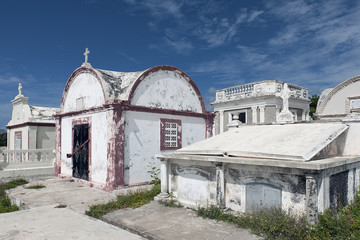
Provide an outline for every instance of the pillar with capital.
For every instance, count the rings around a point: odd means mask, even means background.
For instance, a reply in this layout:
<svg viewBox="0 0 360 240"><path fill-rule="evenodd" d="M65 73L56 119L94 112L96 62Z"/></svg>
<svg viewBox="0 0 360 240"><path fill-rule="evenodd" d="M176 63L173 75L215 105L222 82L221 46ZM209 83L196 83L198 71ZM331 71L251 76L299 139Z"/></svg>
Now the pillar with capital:
<svg viewBox="0 0 360 240"><path fill-rule="evenodd" d="M223 133L224 131L224 112L223 110L219 110L219 116L220 114L219 119L220 125L219 123L220 127L220 133Z"/></svg>
<svg viewBox="0 0 360 240"><path fill-rule="evenodd" d="M252 123L256 124L257 122L257 108L259 107L255 106L250 108L252 109Z"/></svg>
<svg viewBox="0 0 360 240"><path fill-rule="evenodd" d="M260 114L259 117L260 123L265 123L265 106L259 106L259 110Z"/></svg>

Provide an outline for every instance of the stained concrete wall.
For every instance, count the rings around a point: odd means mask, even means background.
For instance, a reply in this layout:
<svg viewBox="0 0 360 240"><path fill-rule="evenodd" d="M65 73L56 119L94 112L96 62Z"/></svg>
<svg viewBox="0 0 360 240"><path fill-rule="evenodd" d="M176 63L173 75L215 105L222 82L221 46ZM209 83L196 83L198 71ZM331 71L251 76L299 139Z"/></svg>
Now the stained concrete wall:
<svg viewBox="0 0 360 240"><path fill-rule="evenodd" d="M202 113L202 109L200 101L194 89L188 81L181 75L175 71L160 71L152 73L143 80L141 82L136 89L135 93L130 104L137 105L165 109L170 109L182 111L186 111Z"/></svg>
<svg viewBox="0 0 360 240"><path fill-rule="evenodd" d="M66 95L63 103L63 107L62 112L69 112L79 110L83 110L81 109L77 109L77 99L82 98L83 100L83 109L91 108L100 106L105 103L105 101L102 88L99 82L92 74L88 73L82 73L76 77L72 82Z"/></svg>
<svg viewBox="0 0 360 240"><path fill-rule="evenodd" d="M36 147L37 149L46 148L54 148L55 146L55 131L54 127L47 127L39 126L38 128L37 126L36 139Z"/></svg>
<svg viewBox="0 0 360 240"><path fill-rule="evenodd" d="M91 165L89 169L89 180L96 183L104 184L106 183L107 169L107 142L108 144L107 135L107 121L106 112L99 112L97 113L89 114L85 114L81 116L73 117L63 117L61 123L61 172L63 175L72 176L72 158L67 158L66 155L68 153L72 153L73 137L73 133L72 128L73 120L85 119L87 118L90 124L90 144L89 149L90 153L90 157L89 161Z"/></svg>
<svg viewBox="0 0 360 240"><path fill-rule="evenodd" d="M184 147L191 144L205 139L206 126L204 119L192 117L179 116L167 114L159 114L140 112L126 111L125 132L125 174L125 184L131 184L151 181L150 174L146 172L153 166L160 168L160 163L155 159L155 154L160 153L160 118L173 119L181 120L182 132L182 147ZM172 151L167 151L162 151L163 153Z"/></svg>
<svg viewBox="0 0 360 240"><path fill-rule="evenodd" d="M216 176L216 171L214 165L210 163L200 163L195 165L190 163L181 161L177 161L176 163L171 163L169 168L171 176L169 180L170 185L169 188L170 190L179 201L186 206L195 208L199 206L203 206L204 207L212 205L216 205L216 194L217 189Z"/></svg>
<svg viewBox="0 0 360 240"><path fill-rule="evenodd" d="M259 202L257 198L250 198L256 196L249 191L249 186L261 186L273 193L277 193L279 197L278 201L273 195L271 200L275 199L282 209L297 215L302 215L306 214L308 219L312 223L316 223L319 211L321 212L330 207L336 208L340 204L345 205L353 200L360 181L360 162L330 167L320 171L310 171L305 169L274 167L269 166L249 165L230 163L222 165L223 170L219 172L218 161L214 160L204 161L173 159L167 159L167 186L163 187L170 193L171 191L177 199L183 204L190 207L207 206L213 204L225 207L240 212L248 212L250 203ZM218 174L223 172L223 181L219 181ZM224 197L224 201L220 201L216 198L220 197Z"/></svg>
<svg viewBox="0 0 360 240"><path fill-rule="evenodd" d="M231 164L226 165L225 176L226 181L225 206L230 208L236 211L245 212L248 207L246 205L249 201L246 190L247 185L252 184L260 184L273 187L281 190L281 202L280 202L282 209L295 213L304 212L306 200L305 195L305 178L300 172L289 169L285 169L269 167L259 167ZM256 202L256 199L252 200Z"/></svg>
<svg viewBox="0 0 360 240"><path fill-rule="evenodd" d="M276 110L277 110L275 106L266 106L265 109L265 123L271 123L276 122Z"/></svg>

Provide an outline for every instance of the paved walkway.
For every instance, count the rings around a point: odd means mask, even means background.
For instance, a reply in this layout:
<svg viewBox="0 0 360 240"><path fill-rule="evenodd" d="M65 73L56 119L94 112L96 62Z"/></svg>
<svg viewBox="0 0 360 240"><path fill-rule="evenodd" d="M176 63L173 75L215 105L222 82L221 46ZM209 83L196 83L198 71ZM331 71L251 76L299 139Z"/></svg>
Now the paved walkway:
<svg viewBox="0 0 360 240"><path fill-rule="evenodd" d="M211 240L225 239L230 240L235 239L239 240L243 239L250 240L258 239L246 230L237 228L230 224L197 217L195 211L183 208L172 208L161 205L154 201L137 209L130 209L120 210L107 214L103 218L107 223L89 217L83 214L92 204L105 203L116 197L114 194L95 189L80 183L58 178L52 178L43 180L33 180L27 185L42 184L47 187L38 190L26 189L22 186L10 191L10 197L17 201L25 210L12 213L0 214L0 239L64 239L116 239L149 239L170 240L185 239L197 240L206 239ZM67 208L54 208L61 204L65 204Z"/></svg>

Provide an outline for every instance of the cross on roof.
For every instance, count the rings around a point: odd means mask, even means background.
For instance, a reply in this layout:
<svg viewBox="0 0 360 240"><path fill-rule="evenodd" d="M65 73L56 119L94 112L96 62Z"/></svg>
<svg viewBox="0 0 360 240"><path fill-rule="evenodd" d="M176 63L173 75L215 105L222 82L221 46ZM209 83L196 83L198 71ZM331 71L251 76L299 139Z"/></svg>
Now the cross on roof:
<svg viewBox="0 0 360 240"><path fill-rule="evenodd" d="M84 53L85 59L85 63L89 62L88 61L88 56L90 53L90 52L87 47Z"/></svg>

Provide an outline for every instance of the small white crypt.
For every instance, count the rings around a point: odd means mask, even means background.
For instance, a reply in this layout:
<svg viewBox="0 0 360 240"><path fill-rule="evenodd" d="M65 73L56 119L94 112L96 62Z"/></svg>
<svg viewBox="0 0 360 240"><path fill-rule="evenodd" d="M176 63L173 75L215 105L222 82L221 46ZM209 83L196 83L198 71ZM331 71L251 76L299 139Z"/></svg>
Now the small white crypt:
<svg viewBox="0 0 360 240"><path fill-rule="evenodd" d="M156 66L141 72L118 72L96 69L89 64L86 59L85 63L73 72L66 84L62 99L60 111L56 116L57 136L56 176L73 177L107 191L111 191L115 188L149 183L151 178L148 172L152 166L159 168L159 162L155 159L155 154L169 152L199 141L211 136L213 114L206 112L202 97L197 87L191 78L178 68L166 65Z"/></svg>
<svg viewBox="0 0 360 240"><path fill-rule="evenodd" d="M13 105L12 118L7 125L7 140L8 159L11 161L29 161L29 151L40 150L44 150L52 154L55 147L55 120L54 116L58 108L41 107L29 105L29 98L24 96L22 93L22 86L19 82L19 88L18 86L19 93L11 102ZM14 153L14 150L24 150L20 153Z"/></svg>
<svg viewBox="0 0 360 240"><path fill-rule="evenodd" d="M178 150L173 153L156 155L161 163L162 197L170 193L182 204L193 207L215 205L242 212L250 212L255 208L279 206L290 213L306 215L309 222L316 223L318 218L318 213L330 207L335 208L339 205L347 205L354 197L359 186L360 170L360 116L359 112L360 86L360 75L341 84L331 92L322 104L327 104L319 108L318 116L327 118L324 120L307 123L260 125L243 125L213 137ZM321 115L329 108L333 109L331 114Z"/></svg>

